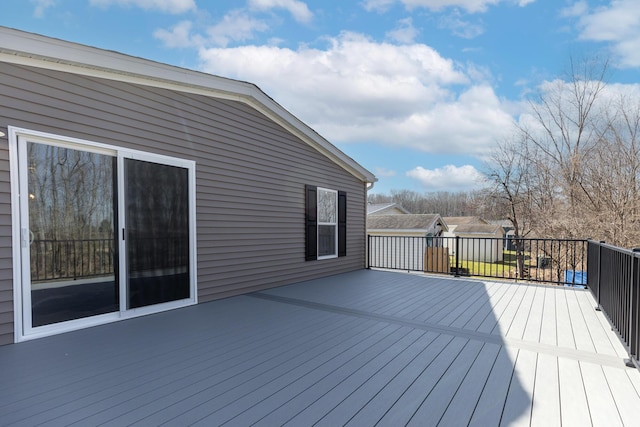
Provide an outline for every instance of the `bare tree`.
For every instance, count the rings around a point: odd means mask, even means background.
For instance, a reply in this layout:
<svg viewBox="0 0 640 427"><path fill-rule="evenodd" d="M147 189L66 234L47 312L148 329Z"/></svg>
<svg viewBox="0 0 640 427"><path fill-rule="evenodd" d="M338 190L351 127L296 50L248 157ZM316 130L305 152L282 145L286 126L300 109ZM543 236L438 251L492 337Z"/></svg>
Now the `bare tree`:
<svg viewBox="0 0 640 427"><path fill-rule="evenodd" d="M533 178L531 156L528 152L527 145L527 139L520 134L498 143L485 167L485 177L488 188L488 193L513 226L514 230L514 240L516 252L517 277L525 277L525 247L522 238L527 237L532 230L533 226L532 203L535 190L532 186L536 183Z"/></svg>

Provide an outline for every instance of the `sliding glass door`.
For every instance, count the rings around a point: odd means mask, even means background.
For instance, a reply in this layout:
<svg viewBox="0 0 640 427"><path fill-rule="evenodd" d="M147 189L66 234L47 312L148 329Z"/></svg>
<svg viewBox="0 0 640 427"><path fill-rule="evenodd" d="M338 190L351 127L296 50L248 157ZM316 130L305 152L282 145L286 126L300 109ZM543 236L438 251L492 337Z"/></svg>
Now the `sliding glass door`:
<svg viewBox="0 0 640 427"><path fill-rule="evenodd" d="M117 266L116 220L117 202L114 186L116 157L105 153L91 152L27 141L26 152L27 176L25 206L28 210L28 263L30 282L25 290L30 298L31 326L35 327L118 311L119 292Z"/></svg>
<svg viewBox="0 0 640 427"><path fill-rule="evenodd" d="M94 144L18 135L17 140L19 179L21 289L23 334L70 329L195 303L195 277L194 178L195 166L193 162Z"/></svg>
<svg viewBox="0 0 640 427"><path fill-rule="evenodd" d="M127 308L135 308L189 298L189 217L188 170L179 167L125 158L126 235L128 295Z"/></svg>

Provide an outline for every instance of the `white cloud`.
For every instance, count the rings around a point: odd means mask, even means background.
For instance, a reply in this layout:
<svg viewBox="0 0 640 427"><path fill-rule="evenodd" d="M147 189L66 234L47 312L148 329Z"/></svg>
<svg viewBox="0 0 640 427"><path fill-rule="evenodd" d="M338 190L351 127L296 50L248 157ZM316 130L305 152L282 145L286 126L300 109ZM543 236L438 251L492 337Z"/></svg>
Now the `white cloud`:
<svg viewBox="0 0 640 427"><path fill-rule="evenodd" d="M491 6L501 3L511 3L523 7L535 1L536 0L364 0L363 7L368 11L373 11L384 12L390 8L394 3L402 3L407 9L424 8L434 11L440 11L446 8L451 8L455 7L463 9L470 13L477 13L484 12Z"/></svg>
<svg viewBox="0 0 640 427"><path fill-rule="evenodd" d="M560 14L561 17L579 17L585 15L588 11L588 3L584 0L580 0L569 6L565 8L561 9Z"/></svg>
<svg viewBox="0 0 640 427"><path fill-rule="evenodd" d="M362 6L369 12L374 11L382 13L387 11L397 0L366 0L362 2Z"/></svg>
<svg viewBox="0 0 640 427"><path fill-rule="evenodd" d="M254 18L242 10L231 11L220 20L221 21L209 27L205 30L206 36L192 33L193 25L190 21L182 21L169 29L171 30L159 29L154 32L154 37L162 41L164 45L171 48L180 47L200 47L213 45L221 47L225 47L232 42L242 42L250 40L254 38L256 32L261 32L269 29L268 25L262 21Z"/></svg>
<svg viewBox="0 0 640 427"><path fill-rule="evenodd" d="M448 15L442 16L439 20L438 24L440 28L444 28L450 30L454 35L468 39L474 38L480 35L484 32L483 25L463 20L459 11L455 10L454 12Z"/></svg>
<svg viewBox="0 0 640 427"><path fill-rule="evenodd" d="M224 49L216 48L200 49L202 68L207 72L253 82L293 113L333 142L376 142L392 146L409 147L430 153L462 153L482 156L494 142L510 129L513 120L490 86L474 82L467 71L424 44L397 45L374 42L359 34L344 33L337 37L329 39L326 49L299 48L295 50L273 46L246 46ZM471 68L473 75L480 74Z"/></svg>
<svg viewBox="0 0 640 427"><path fill-rule="evenodd" d="M153 33L154 37L162 41L165 46L171 48L181 48L197 46L201 43L191 35L192 25L191 21L182 21L175 25L170 30L158 29Z"/></svg>
<svg viewBox="0 0 640 427"><path fill-rule="evenodd" d="M297 0L249 0L249 7L255 10L267 11L275 8L284 9L290 13L296 21L303 23L309 23L313 18L313 14L305 3Z"/></svg>
<svg viewBox="0 0 640 427"><path fill-rule="evenodd" d="M377 167L375 170L375 175L378 177L392 177L396 176L397 172L394 170L382 167Z"/></svg>
<svg viewBox="0 0 640 427"><path fill-rule="evenodd" d="M39 18L43 18L46 10L47 9L55 5L55 0L31 0L31 3L35 5L34 13L34 17Z"/></svg>
<svg viewBox="0 0 640 427"><path fill-rule="evenodd" d="M90 4L93 6L107 7L114 5L129 7L138 7L147 10L156 10L167 13L174 14L179 14L198 9L197 8L194 0L90 0Z"/></svg>
<svg viewBox="0 0 640 427"><path fill-rule="evenodd" d="M252 17L244 11L237 10L232 11L225 15L222 21L210 27L206 31L210 41L217 46L227 46L229 42L234 41L239 42L253 39L255 33L265 31L269 29L268 25L262 21Z"/></svg>
<svg viewBox="0 0 640 427"><path fill-rule="evenodd" d="M447 165L443 167L430 170L419 166L407 172L406 175L411 178L417 180L425 191L460 191L476 189L482 187L482 174L470 165L465 165L458 167L454 165Z"/></svg>
<svg viewBox="0 0 640 427"><path fill-rule="evenodd" d="M580 38L584 40L607 42L611 43L613 53L619 57L621 65L627 67L640 67L640 32L640 3L636 0L612 0L608 6L599 7L590 12L584 11L579 21L579 26L581 30Z"/></svg>
<svg viewBox="0 0 640 427"><path fill-rule="evenodd" d="M413 43L419 32L413 25L411 17L406 19L400 20L396 29L393 30L386 33L387 38L388 38L399 43L408 44Z"/></svg>

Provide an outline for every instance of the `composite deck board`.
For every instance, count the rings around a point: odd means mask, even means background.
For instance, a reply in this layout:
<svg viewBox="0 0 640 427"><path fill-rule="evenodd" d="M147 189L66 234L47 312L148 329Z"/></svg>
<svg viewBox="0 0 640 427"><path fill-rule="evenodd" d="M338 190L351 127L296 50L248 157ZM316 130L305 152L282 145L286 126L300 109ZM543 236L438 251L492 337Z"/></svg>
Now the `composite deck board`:
<svg viewBox="0 0 640 427"><path fill-rule="evenodd" d="M587 398L587 392L585 388L579 362L574 360L559 358L558 363L559 380L561 407L561 415L562 425L590 426L593 425L590 413L590 407Z"/></svg>
<svg viewBox="0 0 640 427"><path fill-rule="evenodd" d="M175 358L163 363L152 358L142 358L138 364L130 371L125 369L112 375L109 371L102 377L91 378L92 382L101 385L100 389L92 394L82 389L77 390L77 395L61 396L70 405L83 408L83 411L75 411L74 417L82 418L82 412L93 414L100 413L105 406L110 409L109 417L114 415L117 404L123 402L129 406L137 399L159 398L163 387L167 388L168 392L173 394L180 390L180 385L183 381L190 385L196 380L201 381L200 373L206 371L209 376L219 370L227 376L237 370L255 366L255 349L260 348L262 358L271 355L270 351L280 353L291 340L290 333L278 340L272 339L268 344L261 342L250 343L236 352L222 354L222 359L225 363L218 365L210 365L211 361L215 361L215 355L205 351L197 351L198 358L194 360L184 356ZM67 408L56 401L54 406L41 416L53 419L58 413L63 413ZM215 346L221 349L228 350L224 341L218 341ZM248 356L250 360L246 363L238 365L242 358ZM70 423L69 419L55 419L59 423ZM151 372L144 372L145 364ZM225 378L216 377L220 382ZM121 387L126 387L124 393ZM38 423L38 418L33 421Z"/></svg>
<svg viewBox="0 0 640 427"><path fill-rule="evenodd" d="M555 306L556 308L556 316L557 346L577 349L569 311L570 307L567 301L567 292L555 292L556 302Z"/></svg>
<svg viewBox="0 0 640 427"><path fill-rule="evenodd" d="M544 314L545 294L546 288L537 285L535 292L522 337L522 339L535 342L539 342L541 337L542 321Z"/></svg>
<svg viewBox="0 0 640 427"><path fill-rule="evenodd" d="M311 345L293 348L297 342L293 339L290 346L281 347L271 353L257 354L253 351L253 359L229 369L224 366L213 375L207 372L193 381L185 381L182 388L168 383L163 395L144 404L141 411L139 405L133 407L144 424L156 424L164 420L169 420L198 408L221 407L253 390L255 384L266 384L280 380L284 374L292 375L296 372L303 371L312 365L331 358L353 339L364 339L379 330L380 325L372 325L366 322L358 327L351 326L349 330L329 339L320 339L320 343L314 341ZM123 419L113 419L112 425L118 425ZM130 417L123 418L130 421Z"/></svg>
<svg viewBox="0 0 640 427"><path fill-rule="evenodd" d="M532 404L532 397L534 389L537 355L535 352L524 350L512 351L511 357L515 365L503 411L500 426L511 426L530 425L530 421Z"/></svg>
<svg viewBox="0 0 640 427"><path fill-rule="evenodd" d="M468 319L461 318L459 322L454 322L449 326L463 328L477 331L482 323L489 317L493 318L494 314L494 308L504 299L508 299L509 290L513 290L513 287L505 286L499 286L499 291L492 295L472 317Z"/></svg>
<svg viewBox="0 0 640 427"><path fill-rule="evenodd" d="M502 289L496 282L490 284L486 284L481 283L480 286L484 286L486 295L482 297L478 298L466 305L461 305L453 310L444 318L439 322L444 325L463 328L477 313L481 312L484 308L491 307L491 301L494 295Z"/></svg>
<svg viewBox="0 0 640 427"><path fill-rule="evenodd" d="M409 366L410 371L413 366L417 366L416 358L423 358L422 354L428 346L432 344L440 335L431 332L427 332L414 343L410 345L388 364L382 368L348 396L338 404L333 407L324 414L318 421L317 425L328 427L345 424L350 420L366 405L395 379L401 371ZM440 338L441 342L449 338ZM321 412L324 409L319 408Z"/></svg>
<svg viewBox="0 0 640 427"><path fill-rule="evenodd" d="M541 322L540 337L540 342L544 344L557 345L557 325L556 302L555 294L553 288L545 289L544 298L544 305Z"/></svg>
<svg viewBox="0 0 640 427"><path fill-rule="evenodd" d="M640 421L640 406L636 403L639 397L638 393L626 372L621 370L603 366L602 369L606 378L620 417L625 425L631 425Z"/></svg>
<svg viewBox="0 0 640 427"><path fill-rule="evenodd" d="M395 326L386 326L378 336L372 336L358 342L354 345L347 348L343 348L329 358L322 358L311 364L303 365L301 369L288 372L276 380L269 383L264 386L252 389L240 399L234 399L214 412L208 408L198 411L191 411L185 414L181 419L202 421L206 424L211 423L205 418L212 417L212 421L228 421L233 419L244 412L246 417L260 418L270 411L274 406L262 403L275 400L275 407L310 386L324 378L336 369L360 356L365 357L370 354L366 351L372 348L371 352L375 352L377 346L381 346L389 340L393 340L393 335L399 328ZM245 423L234 420L234 424L245 425Z"/></svg>
<svg viewBox="0 0 640 427"><path fill-rule="evenodd" d="M512 304L509 311L504 316L500 318L501 327L504 335L507 337L512 337L518 339L522 338L528 322L534 299L535 294L538 288L535 286L526 286L521 299L517 300L517 304Z"/></svg>
<svg viewBox="0 0 640 427"><path fill-rule="evenodd" d="M85 383L87 386L94 382L102 384L101 392L106 391L111 383L116 391L123 385L121 380L128 384L138 378L147 379L146 375L159 367L164 366L172 367L175 362L189 363L197 367L196 359L211 356L210 349L205 346L209 343L215 343L218 349L224 352L223 356L227 358L234 355L235 336L243 337L232 329L224 336L225 340L197 340L193 346L183 345L178 341L179 346L165 353L155 351L147 346L139 351L126 353L131 363L113 366L107 359L98 359L96 365L92 370L70 368L72 372L64 372L49 379L45 385L51 384L55 388L45 393L41 390L39 394L33 396L33 398L21 401L19 406L29 406L38 402L38 398L51 399L51 391L55 391L58 396L57 400L63 400L67 398L59 393L72 388L81 394L85 391L73 385ZM263 337L258 336L257 332L246 330L242 344L250 343L255 346L263 345L268 346L277 341L277 335L266 332ZM301 322L297 327L317 328L316 322L324 320L330 322L336 320L319 317L311 316L311 321ZM281 341L288 341L289 332L291 328L285 327L279 333ZM47 405L59 405L55 398L53 402L48 402ZM246 348L242 348L238 351L246 353Z"/></svg>
<svg viewBox="0 0 640 427"><path fill-rule="evenodd" d="M608 383L601 366L588 363L580 363L580 368L588 402L591 419L594 426L622 426L623 424Z"/></svg>
<svg viewBox="0 0 640 427"><path fill-rule="evenodd" d="M452 399L447 403L447 407L439 422L442 426L461 424L467 425L471 420L481 395L486 385L491 372L501 351L501 346L490 343L485 343L481 351L461 383Z"/></svg>
<svg viewBox="0 0 640 427"><path fill-rule="evenodd" d="M461 286L459 287L438 287L431 295L427 294L424 298L413 302L405 313L402 313L403 317L418 320L424 320L437 313L442 310L446 310L447 305L453 300L461 298L465 291L465 287Z"/></svg>
<svg viewBox="0 0 640 427"><path fill-rule="evenodd" d="M409 386L403 390L400 395L379 421L383 425L406 425L411 419L422 404L425 398L425 394L429 394L449 369L458 357L463 355L476 357L474 351L478 351L478 343L474 343L467 347L470 341L464 338L455 337L447 346L443 352L439 353L425 369L421 371L419 375L415 377Z"/></svg>
<svg viewBox="0 0 640 427"><path fill-rule="evenodd" d="M574 332L574 336L577 349L595 352L596 348L593 341L592 336L588 328L580 306L575 296L575 292L567 293L566 294L567 305L569 310L569 316L571 319L571 327Z"/></svg>
<svg viewBox="0 0 640 427"><path fill-rule="evenodd" d="M508 350L503 346L500 350L492 367L487 380L484 385L481 395L477 401L472 417L468 425L477 427L492 426L499 426L502 418L504 406L513 376L514 366L514 362Z"/></svg>
<svg viewBox="0 0 640 427"><path fill-rule="evenodd" d="M626 357L626 352L618 339L611 334L607 334L596 314L597 313L594 309L593 300L587 292L574 292L573 295L576 299L583 315L584 321L593 341L597 353L617 356Z"/></svg>
<svg viewBox="0 0 640 427"><path fill-rule="evenodd" d="M515 288L516 291L504 307L502 311L495 311L495 322L490 323L486 326L492 327L486 332L496 335L503 336L507 336L507 334L522 302L530 288L529 286L519 286ZM528 310L528 307L524 308Z"/></svg>
<svg viewBox="0 0 640 427"><path fill-rule="evenodd" d="M547 354L537 354L537 360L535 382L533 396L531 419L531 427L561 427L561 421L560 390L558 376L558 358Z"/></svg>
<svg viewBox="0 0 640 427"><path fill-rule="evenodd" d="M444 300L443 300L438 308L429 312L425 311L416 316L412 317L415 320L437 323L444 323L443 319L449 314L460 306L470 302L472 303L476 301L480 298L486 301L487 297L484 287L481 283L476 283L475 286L460 286L460 290L456 293L452 293Z"/></svg>
<svg viewBox="0 0 640 427"><path fill-rule="evenodd" d="M391 425L471 425L475 426L526 425L550 427L554 425L634 425L640 417L640 374L624 365L625 351L588 291L551 286L508 283L382 271L362 270L167 312L0 348L0 425L42 425L239 425Z"/></svg>
<svg viewBox="0 0 640 427"><path fill-rule="evenodd" d="M510 292L502 298L493 306L493 310L486 316L475 330L479 332L490 333L497 329L500 333L499 321L506 309L515 301L521 298L522 287L514 286L510 288Z"/></svg>
<svg viewBox="0 0 640 427"><path fill-rule="evenodd" d="M410 328L400 328L384 339L379 341L373 346L360 353L340 366L306 376L294 384L282 392L284 396L272 395L266 400L239 415L233 421L242 424L252 424L259 421L265 425L282 425L290 421L316 401L329 393L333 394L335 388L358 373L364 376L370 375L397 355L398 347L404 347L416 339ZM340 392L331 397L337 400L340 396ZM311 418L303 417L306 422L311 422ZM312 418L318 418L317 414Z"/></svg>
<svg viewBox="0 0 640 427"><path fill-rule="evenodd" d="M347 421L345 425L352 426L375 425L382 419L392 406L416 381L418 376L448 349L454 338L450 336L440 335L427 346L422 353L408 364L377 392L367 403L357 410L356 414ZM453 348L459 351L460 347L459 342Z"/></svg>
<svg viewBox="0 0 640 427"><path fill-rule="evenodd" d="M324 418L327 413L327 408L335 409L339 405L364 387L371 387L371 380L376 374L405 360L402 356L409 357L417 352L410 350L428 332L413 330L408 334L396 345L388 347L369 363L349 373L346 378L324 393L301 411L294 413L289 406L283 406L277 409L281 414L283 410L286 417L279 420L282 425L288 424L293 426L303 424L314 424ZM272 424L275 419L272 413L260 420L258 424L267 426ZM343 418L342 423L336 421L333 425L340 425L347 421Z"/></svg>

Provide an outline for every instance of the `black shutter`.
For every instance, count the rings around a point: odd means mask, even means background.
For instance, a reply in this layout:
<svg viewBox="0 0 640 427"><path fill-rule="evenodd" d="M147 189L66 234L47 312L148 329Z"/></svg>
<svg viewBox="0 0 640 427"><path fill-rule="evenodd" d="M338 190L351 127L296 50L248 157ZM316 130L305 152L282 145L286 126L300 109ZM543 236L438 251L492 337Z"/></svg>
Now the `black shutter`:
<svg viewBox="0 0 640 427"><path fill-rule="evenodd" d="M347 239L346 220L347 213L346 198L346 192L340 191L338 193L338 257L346 256L346 243Z"/></svg>
<svg viewBox="0 0 640 427"><path fill-rule="evenodd" d="M305 256L306 260L317 260L317 187L306 184L305 189L306 196L305 211L305 242L306 252Z"/></svg>

